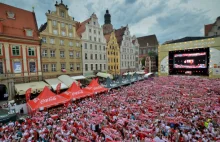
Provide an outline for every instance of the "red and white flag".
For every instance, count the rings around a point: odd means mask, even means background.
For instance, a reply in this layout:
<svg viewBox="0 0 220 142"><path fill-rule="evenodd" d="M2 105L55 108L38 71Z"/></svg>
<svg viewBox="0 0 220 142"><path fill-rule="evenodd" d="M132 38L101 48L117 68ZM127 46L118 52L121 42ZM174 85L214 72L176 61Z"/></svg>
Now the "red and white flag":
<svg viewBox="0 0 220 142"><path fill-rule="evenodd" d="M26 97L26 101L27 103L30 99L31 92L31 88L27 89L29 90L26 90L25 97Z"/></svg>

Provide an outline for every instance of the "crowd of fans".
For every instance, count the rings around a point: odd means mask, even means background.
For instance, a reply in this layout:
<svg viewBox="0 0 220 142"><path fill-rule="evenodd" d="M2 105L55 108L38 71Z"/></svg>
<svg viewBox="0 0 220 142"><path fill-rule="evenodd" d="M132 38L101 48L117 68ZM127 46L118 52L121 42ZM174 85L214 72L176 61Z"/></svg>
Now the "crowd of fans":
<svg viewBox="0 0 220 142"><path fill-rule="evenodd" d="M205 142L220 141L220 80L211 80L203 78L191 77L181 77L173 76L171 77L159 77L152 80L148 80L137 82L129 86L123 87L117 90L112 90L107 93L99 94L89 98L85 98L57 108L53 108L46 111L37 111L23 122L11 122L8 124L1 124L0 129L0 142L18 141L23 142L33 142L37 141L42 142L73 142L77 141L84 142L106 142L110 141L127 142Z"/></svg>

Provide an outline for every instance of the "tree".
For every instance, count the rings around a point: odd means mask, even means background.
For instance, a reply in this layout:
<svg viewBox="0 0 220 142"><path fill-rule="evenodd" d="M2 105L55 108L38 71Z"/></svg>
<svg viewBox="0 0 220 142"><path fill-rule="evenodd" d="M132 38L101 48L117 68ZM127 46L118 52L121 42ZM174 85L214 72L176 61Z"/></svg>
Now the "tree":
<svg viewBox="0 0 220 142"><path fill-rule="evenodd" d="M142 66L142 67L146 65L145 64L146 57L142 58L141 62Z"/></svg>

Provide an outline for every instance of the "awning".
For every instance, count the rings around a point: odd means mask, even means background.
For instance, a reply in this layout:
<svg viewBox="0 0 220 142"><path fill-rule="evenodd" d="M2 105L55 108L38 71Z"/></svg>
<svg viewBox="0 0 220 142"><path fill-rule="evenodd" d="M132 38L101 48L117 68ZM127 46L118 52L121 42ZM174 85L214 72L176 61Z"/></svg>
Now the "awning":
<svg viewBox="0 0 220 142"><path fill-rule="evenodd" d="M61 83L61 88L59 89L63 90L61 89L66 89L69 87L67 86L57 78L52 78L54 79L45 79L46 82L51 86L54 91L56 91L56 88L59 83Z"/></svg>
<svg viewBox="0 0 220 142"><path fill-rule="evenodd" d="M129 72L127 73L122 74L125 75L129 75L127 74L132 75L135 73L133 72Z"/></svg>
<svg viewBox="0 0 220 142"><path fill-rule="evenodd" d="M71 86L73 82L78 82L69 76L67 75L62 75L58 77L59 80L67 86L70 87Z"/></svg>
<svg viewBox="0 0 220 142"><path fill-rule="evenodd" d="M139 71L137 72L136 73L136 74L140 74L141 75L145 74L145 72Z"/></svg>
<svg viewBox="0 0 220 142"><path fill-rule="evenodd" d="M86 78L90 78L97 77L95 75L85 75Z"/></svg>
<svg viewBox="0 0 220 142"><path fill-rule="evenodd" d="M33 94L40 93L44 88L46 86L50 88L50 85L49 85L42 81L38 82L34 82L19 84L15 84L15 89L17 93L17 95L24 95L29 88L33 88L31 89Z"/></svg>
<svg viewBox="0 0 220 142"><path fill-rule="evenodd" d="M113 79L113 76L111 74L99 72L98 71L97 76L105 78L110 77L108 78Z"/></svg>
<svg viewBox="0 0 220 142"><path fill-rule="evenodd" d="M82 75L79 76L72 76L71 78L75 80L80 80L85 79L87 78Z"/></svg>
<svg viewBox="0 0 220 142"><path fill-rule="evenodd" d="M149 76L153 74L154 73L148 73L144 75L144 78L148 78Z"/></svg>

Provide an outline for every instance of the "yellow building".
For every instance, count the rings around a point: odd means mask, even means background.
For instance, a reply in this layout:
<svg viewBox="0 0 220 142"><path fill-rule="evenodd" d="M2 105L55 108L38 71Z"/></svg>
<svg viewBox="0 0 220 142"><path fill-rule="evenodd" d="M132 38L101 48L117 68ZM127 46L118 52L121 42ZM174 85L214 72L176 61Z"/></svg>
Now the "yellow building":
<svg viewBox="0 0 220 142"><path fill-rule="evenodd" d="M56 6L56 11L48 11L46 14L47 18L47 22L43 25L40 28L40 36L42 40L41 53L42 61L42 68L44 80L46 78L55 78L60 75L66 74L71 76L78 75L82 74L82 61L81 56L82 52L81 45L81 41L80 37L76 34L76 24L77 22L72 17L68 15L68 9L67 5L64 5L62 1L59 5L56 1L55 8Z"/></svg>
<svg viewBox="0 0 220 142"><path fill-rule="evenodd" d="M114 30L111 34L109 34L105 35L105 36L107 43L107 50L106 48L107 53L108 65L108 71L106 71L110 74L115 75L119 75L120 73L120 49L118 44L117 41Z"/></svg>

